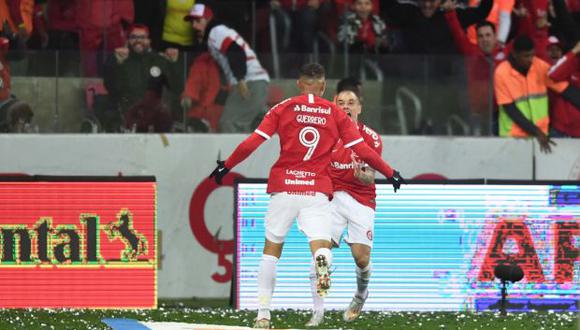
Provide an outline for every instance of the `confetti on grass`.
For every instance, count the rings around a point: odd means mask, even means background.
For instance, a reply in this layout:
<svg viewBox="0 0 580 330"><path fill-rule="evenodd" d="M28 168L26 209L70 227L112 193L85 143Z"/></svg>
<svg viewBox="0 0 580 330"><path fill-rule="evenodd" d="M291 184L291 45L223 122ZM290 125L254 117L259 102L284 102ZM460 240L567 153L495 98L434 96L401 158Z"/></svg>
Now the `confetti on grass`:
<svg viewBox="0 0 580 330"><path fill-rule="evenodd" d="M102 319L121 318L133 319L145 322L174 322L247 326L251 326L256 315L254 311L215 307L199 307L194 304L181 302L177 303L162 303L157 310L83 310L61 309L0 309L0 329L111 329L101 321ZM328 329L457 329L487 329L515 329L530 330L534 329L557 330L580 330L579 313L550 313L544 312L522 313L509 313L504 317L497 313L488 312L476 313L427 312L423 313L401 312L363 312L359 319L351 323L342 322L342 311L328 311L325 316L325 323L319 328ZM273 326L279 329L292 328L303 329L310 316L310 312L303 310L284 310L272 312Z"/></svg>

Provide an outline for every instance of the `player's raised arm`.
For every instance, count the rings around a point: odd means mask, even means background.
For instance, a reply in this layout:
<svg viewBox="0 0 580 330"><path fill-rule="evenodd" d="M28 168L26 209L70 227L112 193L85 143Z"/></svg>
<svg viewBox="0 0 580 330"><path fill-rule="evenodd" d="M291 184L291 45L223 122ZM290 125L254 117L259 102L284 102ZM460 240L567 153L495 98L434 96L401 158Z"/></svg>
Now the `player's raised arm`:
<svg viewBox="0 0 580 330"><path fill-rule="evenodd" d="M217 166L212 172L209 177L215 179L216 183L221 184L223 178L230 170L232 168L244 160L265 141L262 137L255 133L253 133L241 143L237 147L227 160L223 161L217 160Z"/></svg>

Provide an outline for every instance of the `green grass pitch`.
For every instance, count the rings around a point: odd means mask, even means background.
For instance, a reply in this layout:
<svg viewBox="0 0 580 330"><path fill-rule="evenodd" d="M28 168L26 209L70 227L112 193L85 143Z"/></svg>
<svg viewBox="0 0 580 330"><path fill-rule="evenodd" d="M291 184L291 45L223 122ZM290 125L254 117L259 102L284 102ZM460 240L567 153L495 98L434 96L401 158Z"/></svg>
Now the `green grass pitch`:
<svg viewBox="0 0 580 330"><path fill-rule="evenodd" d="M39 329L72 329L76 330L91 329L110 329L100 321L104 318L129 318L145 321L178 322L247 326L251 326L256 315L255 311L238 311L228 308L225 300L186 300L181 301L161 301L157 310L70 310L48 309L0 309L0 329L24 329L28 330ZM449 313L445 312L423 313L391 312L384 313L376 312L364 312L357 321L350 323L343 322L340 311L326 312L324 325L319 328L328 329L454 329L494 329L503 330L520 329L531 330L566 329L575 330L580 329L579 317L580 313L552 313L548 312L510 313L504 317L496 313ZM310 318L310 312L302 310L273 311L273 326L278 329L293 328L304 329L304 323Z"/></svg>

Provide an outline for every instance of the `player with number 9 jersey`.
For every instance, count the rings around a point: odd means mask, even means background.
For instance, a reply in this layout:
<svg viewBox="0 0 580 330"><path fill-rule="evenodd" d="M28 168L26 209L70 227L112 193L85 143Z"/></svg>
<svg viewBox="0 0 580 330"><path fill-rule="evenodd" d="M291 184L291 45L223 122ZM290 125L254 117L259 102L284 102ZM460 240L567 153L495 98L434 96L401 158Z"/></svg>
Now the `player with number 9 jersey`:
<svg viewBox="0 0 580 330"><path fill-rule="evenodd" d="M224 162L220 161L210 177L214 177L218 185L231 168L244 160L260 145L277 133L280 141L280 156L270 171L267 192L271 194L270 202L264 222L266 240L258 274L258 314L254 328L270 328L270 306L274 288L277 262L281 255L285 238L295 219L299 228L308 239L315 266L317 294L322 297L326 295L330 287L330 272L332 260L331 245L332 228L330 204L329 199L332 194L332 182L328 173L332 149L340 139L344 142L345 147L350 147L367 163L388 178L395 178L397 173L374 151L364 143L356 125L349 118L346 113L332 103L320 97L324 92L326 85L324 69L321 65L313 63L302 67L298 83L301 95L282 101L268 112L254 133L244 140Z"/></svg>
<svg viewBox="0 0 580 330"><path fill-rule="evenodd" d="M342 140L345 148L352 148L361 159L388 178L393 178L394 170L372 149L365 143L356 126L350 119L347 114L331 102L319 96L323 94L325 83L323 78L319 80L314 79L311 87L308 79L298 80L302 90L322 88L322 93L304 92L300 95L285 100L274 106L266 115L256 130L245 140L239 145L223 164L224 168L228 171L246 158L265 141L270 139L274 134L278 133L281 147L279 158L272 168L269 176L267 193L282 192L320 192L330 196L332 192L332 183L328 174L331 151L338 141Z"/></svg>
<svg viewBox="0 0 580 330"><path fill-rule="evenodd" d="M332 195L332 182L328 174L328 166L333 148L341 137L344 144L347 148L364 141L348 116L333 103L325 99L310 94L306 94L287 99L278 104L271 109L255 132L264 138L269 139L274 133L278 133L280 141L281 151L280 157L273 166L269 175L267 192L302 192L307 191L320 192L328 195Z"/></svg>

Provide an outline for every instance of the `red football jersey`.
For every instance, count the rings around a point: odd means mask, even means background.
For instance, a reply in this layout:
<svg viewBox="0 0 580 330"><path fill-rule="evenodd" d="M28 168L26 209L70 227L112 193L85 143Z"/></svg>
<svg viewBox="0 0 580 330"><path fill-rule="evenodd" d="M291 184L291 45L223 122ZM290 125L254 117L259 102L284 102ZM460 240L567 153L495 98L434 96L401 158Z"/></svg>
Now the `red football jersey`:
<svg viewBox="0 0 580 330"><path fill-rule="evenodd" d="M341 138L347 148L363 141L361 136L354 122L339 108L333 103L325 99L309 94L289 98L271 108L255 132L264 138L268 139L276 133L279 135L281 150L279 158L272 168L269 175L267 192L300 192L305 191L320 192L330 195L332 194L332 184L328 171L332 149Z"/></svg>
<svg viewBox="0 0 580 330"><path fill-rule="evenodd" d="M354 164L352 159L353 155L359 161L360 161L354 151L348 148L344 148L342 141L339 141L332 152L329 171L334 187L334 191L344 191L350 194L356 200L362 204L375 209L376 205L376 194L375 183L368 185L361 183L358 179L354 177ZM373 130L363 124L359 124L358 128L365 142L380 155L382 154L382 144L380 136Z"/></svg>

